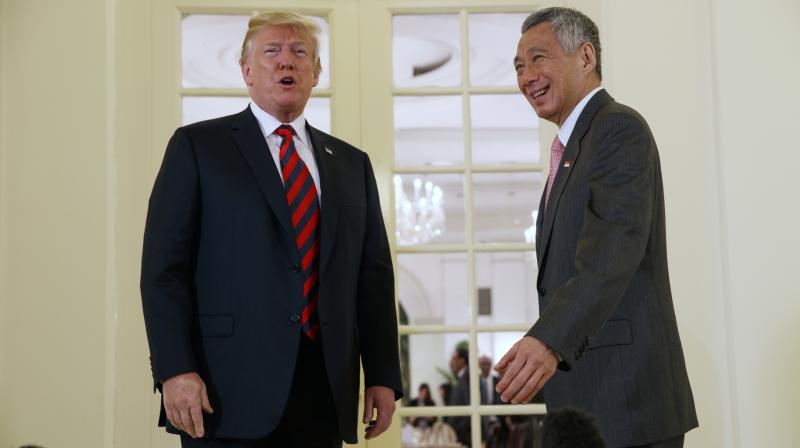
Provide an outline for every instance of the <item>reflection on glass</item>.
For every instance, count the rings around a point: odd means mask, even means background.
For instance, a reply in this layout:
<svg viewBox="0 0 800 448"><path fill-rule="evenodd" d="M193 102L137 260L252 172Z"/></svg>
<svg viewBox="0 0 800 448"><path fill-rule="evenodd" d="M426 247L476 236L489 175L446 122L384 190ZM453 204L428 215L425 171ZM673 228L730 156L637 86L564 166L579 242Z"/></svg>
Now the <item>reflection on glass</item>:
<svg viewBox="0 0 800 448"><path fill-rule="evenodd" d="M536 172L523 172L519 173L473 173L473 205L474 239L475 243L500 242L526 242L526 232L533 224L532 212L538 209L544 183L542 173Z"/></svg>
<svg viewBox="0 0 800 448"><path fill-rule="evenodd" d="M416 398L419 387L422 383L427 383L430 387L435 404L439 406L452 405L467 405L463 401L466 396L461 392L468 392L468 377L458 377L452 366L462 361L453 362L454 355L458 346L462 348L468 346L468 333L438 333L436 334L417 334L405 335L401 337L401 365L404 375L404 395L410 399ZM457 398L455 394L461 394Z"/></svg>
<svg viewBox="0 0 800 448"><path fill-rule="evenodd" d="M396 87L445 86L453 87L461 85L460 44L460 28L458 15L443 15L397 15L393 17L393 61L394 83Z"/></svg>
<svg viewBox="0 0 800 448"><path fill-rule="evenodd" d="M412 325L429 324L468 324L470 319L470 298L467 287L467 274L466 253L427 253L423 254L398 254L398 300L406 313L407 323Z"/></svg>
<svg viewBox="0 0 800 448"><path fill-rule="evenodd" d="M207 88L245 87L240 70L239 61L242 44L250 17L246 15L225 15L191 14L183 17L181 25L183 87L188 88L202 87ZM321 28L320 38L320 55L322 67L318 88L328 87L330 83L329 70L329 30L326 18L314 16L310 18Z"/></svg>
<svg viewBox="0 0 800 448"><path fill-rule="evenodd" d="M525 332L489 332L477 334L478 345L480 385L482 389L481 399L483 404L516 406L503 402L499 394L494 391L494 387L502 376L491 368L508 352L512 345L524 336ZM481 417L482 429L488 445L496 447L539 446L532 442L540 437L541 425L544 415L521 415L517 416L489 415ZM537 394L530 403L542 403L542 398L541 394Z"/></svg>
<svg viewBox="0 0 800 448"><path fill-rule="evenodd" d="M472 154L474 164L488 164L537 163L541 160L539 138L539 119L532 108L521 94L499 94L495 95L471 95Z"/></svg>
<svg viewBox="0 0 800 448"><path fill-rule="evenodd" d="M245 109L250 101L249 97L196 97L192 96L182 98L182 124L188 124L238 113ZM331 122L330 97L311 97L306 105L304 113L306 119L310 125L324 132L330 133Z"/></svg>
<svg viewBox="0 0 800 448"><path fill-rule="evenodd" d="M528 252L484 252L476 253L476 288L484 290L483 295L488 297L490 304L490 313L479 312L478 320L479 324L520 324L533 325L539 314L536 285L536 281L538 273L537 264L534 251Z"/></svg>
<svg viewBox="0 0 800 448"><path fill-rule="evenodd" d="M536 447L541 446L542 432L545 415L508 415L486 416L482 416L482 425L488 428L484 431L488 434L486 438L487 446L491 446L499 448L524 447ZM536 403L536 396L533 402Z"/></svg>
<svg viewBox="0 0 800 448"><path fill-rule="evenodd" d="M458 96L400 96L394 98L395 160L396 166L451 165L461 163L464 159L464 142L462 114L462 98Z"/></svg>
<svg viewBox="0 0 800 448"><path fill-rule="evenodd" d="M522 13L492 13L488 14L469 14L469 43L470 83L474 86L517 86L516 77L512 61L520 35L521 25L528 14Z"/></svg>
<svg viewBox="0 0 800 448"><path fill-rule="evenodd" d="M439 243L458 243L464 241L464 220L463 177L459 174L401 174L394 177L395 189L396 236L398 245L403 246Z"/></svg>

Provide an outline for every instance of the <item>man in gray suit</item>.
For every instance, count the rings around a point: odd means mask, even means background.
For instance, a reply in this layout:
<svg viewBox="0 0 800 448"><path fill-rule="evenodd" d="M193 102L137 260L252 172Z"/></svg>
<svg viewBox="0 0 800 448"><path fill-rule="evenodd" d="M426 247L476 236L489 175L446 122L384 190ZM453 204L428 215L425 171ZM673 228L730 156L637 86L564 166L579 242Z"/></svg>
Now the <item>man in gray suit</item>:
<svg viewBox="0 0 800 448"><path fill-rule="evenodd" d="M663 190L657 146L645 120L635 111L614 101L601 86L601 52L597 26L579 11L563 8L546 8L531 14L524 23L514 62L520 89L538 115L560 127L552 149L551 171L539 208L536 245L539 268L537 283L541 317L498 363L496 369L505 374L496 389L504 401L526 403L542 386L549 412L572 405L594 414L610 447L681 447L685 433L698 425L671 297L667 265Z"/></svg>

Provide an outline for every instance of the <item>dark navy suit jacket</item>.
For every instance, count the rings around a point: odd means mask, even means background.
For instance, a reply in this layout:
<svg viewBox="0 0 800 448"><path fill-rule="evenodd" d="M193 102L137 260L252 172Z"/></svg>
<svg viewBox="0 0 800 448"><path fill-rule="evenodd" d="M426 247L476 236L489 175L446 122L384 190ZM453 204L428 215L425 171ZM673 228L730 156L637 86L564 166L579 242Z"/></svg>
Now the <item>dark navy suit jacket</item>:
<svg viewBox="0 0 800 448"><path fill-rule="evenodd" d="M657 147L646 121L632 109L615 102L604 89L592 97L582 112L566 146L546 210L543 195L537 221L538 282L540 317L528 333L547 344L563 357L558 370L545 386L544 395L549 412L567 406L580 407L596 416L609 447L641 445L663 440L683 434L698 424L676 321L668 276L663 186Z"/></svg>
<svg viewBox="0 0 800 448"><path fill-rule="evenodd" d="M214 414L205 414L206 433L213 438L257 438L269 434L279 422L290 390L299 342L303 281L283 186L256 119L249 108L240 113L179 128L171 138L150 199L144 242L141 282L142 300L155 385L179 373L197 371L206 383ZM321 343L342 439L355 444L360 375L359 360L363 363L366 386L382 385L394 389L398 399L401 391L392 263L373 171L367 154L308 125L308 130L320 175L321 196L320 300Z"/></svg>

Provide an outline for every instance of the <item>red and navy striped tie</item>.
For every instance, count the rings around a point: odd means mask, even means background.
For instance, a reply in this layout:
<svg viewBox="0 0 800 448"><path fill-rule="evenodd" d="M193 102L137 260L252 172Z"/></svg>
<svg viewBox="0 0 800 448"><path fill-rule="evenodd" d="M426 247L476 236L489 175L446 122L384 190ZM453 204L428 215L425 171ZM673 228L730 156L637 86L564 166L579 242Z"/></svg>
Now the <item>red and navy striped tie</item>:
<svg viewBox="0 0 800 448"><path fill-rule="evenodd" d="M293 140L294 130L290 125L282 125L274 132L281 137L280 158L281 172L295 236L296 245L302 260L302 273L304 281L303 294L305 304L301 316L302 331L312 340L316 341L320 331L317 309L319 297L319 250L320 206L314 181L307 167L298 154Z"/></svg>

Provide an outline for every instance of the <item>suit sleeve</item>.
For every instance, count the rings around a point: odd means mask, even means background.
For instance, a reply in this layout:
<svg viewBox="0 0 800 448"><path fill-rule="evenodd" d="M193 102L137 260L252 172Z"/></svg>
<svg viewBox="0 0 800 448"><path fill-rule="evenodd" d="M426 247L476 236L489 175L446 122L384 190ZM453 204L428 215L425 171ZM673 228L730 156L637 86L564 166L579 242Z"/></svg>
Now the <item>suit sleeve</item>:
<svg viewBox="0 0 800 448"><path fill-rule="evenodd" d="M625 113L614 113L601 118L591 138L591 144L595 145L595 156L589 171L589 198L577 244L574 276L560 286L538 320L527 334L541 340L560 354L563 359L560 368L570 370L620 302L643 258L647 247L653 214L655 181L657 173L657 153L649 129L640 117Z"/></svg>
<svg viewBox="0 0 800 448"><path fill-rule="evenodd" d="M194 275L196 246L199 224L199 191L197 166L191 142L185 130L179 128L170 140L150 198L144 236L140 286L145 323L151 357L151 365L155 387L160 387L160 382L181 373L196 371L191 341L192 298L194 293Z"/></svg>
<svg viewBox="0 0 800 448"><path fill-rule="evenodd" d="M366 220L366 228L359 273L357 298L359 343L365 376L365 387L380 385L394 389L396 399L403 397L400 375L397 323L394 295L394 277L390 249L381 210L375 177L369 158L365 155Z"/></svg>

